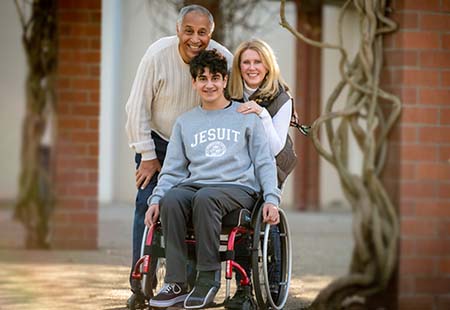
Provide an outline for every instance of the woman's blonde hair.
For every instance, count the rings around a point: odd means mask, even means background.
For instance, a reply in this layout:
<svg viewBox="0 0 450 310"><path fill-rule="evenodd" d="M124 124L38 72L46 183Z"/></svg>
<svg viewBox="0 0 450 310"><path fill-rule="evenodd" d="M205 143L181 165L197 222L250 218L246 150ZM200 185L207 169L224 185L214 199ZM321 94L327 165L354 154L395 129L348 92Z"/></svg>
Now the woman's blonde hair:
<svg viewBox="0 0 450 310"><path fill-rule="evenodd" d="M234 56L228 88L229 95L234 99L243 99L243 81L240 66L241 56L244 51L251 49L255 51L259 54L264 65L268 71L266 76L259 88L259 95L262 97L272 97L278 93L280 85L287 90L289 88L281 76L279 66L272 48L265 42L259 39L253 39L243 42L238 46L234 54Z"/></svg>

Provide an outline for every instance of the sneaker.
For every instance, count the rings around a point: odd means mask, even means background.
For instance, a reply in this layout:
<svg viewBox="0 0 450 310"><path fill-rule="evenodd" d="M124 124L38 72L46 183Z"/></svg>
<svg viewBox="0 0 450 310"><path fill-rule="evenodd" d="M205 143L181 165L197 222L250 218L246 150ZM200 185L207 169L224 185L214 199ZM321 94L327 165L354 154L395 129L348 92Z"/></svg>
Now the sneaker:
<svg viewBox="0 0 450 310"><path fill-rule="evenodd" d="M172 283L165 283L164 285L155 297L151 298L149 302L149 306L159 308L166 308L185 301L188 294L186 288L184 284Z"/></svg>
<svg viewBox="0 0 450 310"><path fill-rule="evenodd" d="M127 308L132 310L135 309L143 309L147 307L146 302L146 300L143 294L139 293L133 293L128 299L126 304Z"/></svg>
<svg viewBox="0 0 450 310"><path fill-rule="evenodd" d="M252 292L252 289L250 285L246 286L238 286L238 287L235 293L232 298L225 301L224 305L225 309L242 309L243 305L247 303L253 305L254 303Z"/></svg>
<svg viewBox="0 0 450 310"><path fill-rule="evenodd" d="M194 287L184 302L184 309L196 309L203 308L212 303L220 287L220 270L216 271L200 271L199 273Z"/></svg>

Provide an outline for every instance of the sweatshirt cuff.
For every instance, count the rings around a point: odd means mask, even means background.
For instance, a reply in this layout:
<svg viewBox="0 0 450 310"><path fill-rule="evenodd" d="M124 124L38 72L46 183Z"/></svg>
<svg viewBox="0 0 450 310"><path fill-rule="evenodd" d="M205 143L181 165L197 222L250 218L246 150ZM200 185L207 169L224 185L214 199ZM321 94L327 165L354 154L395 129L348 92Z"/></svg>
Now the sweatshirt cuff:
<svg viewBox="0 0 450 310"><path fill-rule="evenodd" d="M265 194L264 201L266 203L270 203L278 207L279 207L280 203L280 198L277 196L273 194L267 194L266 196Z"/></svg>
<svg viewBox="0 0 450 310"><path fill-rule="evenodd" d="M147 205L149 206L153 204L159 204L160 198L159 196L150 196L147 201Z"/></svg>

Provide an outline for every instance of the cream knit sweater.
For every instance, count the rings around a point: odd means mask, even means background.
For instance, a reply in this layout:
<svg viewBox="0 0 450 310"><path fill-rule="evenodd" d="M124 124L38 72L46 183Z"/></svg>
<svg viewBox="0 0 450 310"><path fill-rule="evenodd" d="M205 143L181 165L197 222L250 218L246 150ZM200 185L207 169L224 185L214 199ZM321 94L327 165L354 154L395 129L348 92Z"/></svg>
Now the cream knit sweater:
<svg viewBox="0 0 450 310"><path fill-rule="evenodd" d="M143 161L156 158L155 145L151 136L152 129L163 138L169 140L173 124L179 115L191 109L200 103L200 98L192 86L192 82L188 64L184 63L178 51L178 40L176 36L160 38L148 48L139 65L137 72L126 107L127 116L126 131L129 141L129 146L134 149L136 153L141 153ZM208 49L216 49L226 57L230 68L233 55L224 47L211 39Z"/></svg>

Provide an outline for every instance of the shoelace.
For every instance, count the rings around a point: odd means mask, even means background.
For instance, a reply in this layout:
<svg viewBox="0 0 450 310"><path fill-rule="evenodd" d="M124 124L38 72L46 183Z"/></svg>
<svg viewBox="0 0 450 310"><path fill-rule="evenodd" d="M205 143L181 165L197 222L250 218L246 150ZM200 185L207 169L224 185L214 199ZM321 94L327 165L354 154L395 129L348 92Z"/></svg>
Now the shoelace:
<svg viewBox="0 0 450 310"><path fill-rule="evenodd" d="M181 288L178 284L174 283L165 283L163 287L161 289L159 293L169 293L173 292L174 294L178 294L181 292Z"/></svg>

